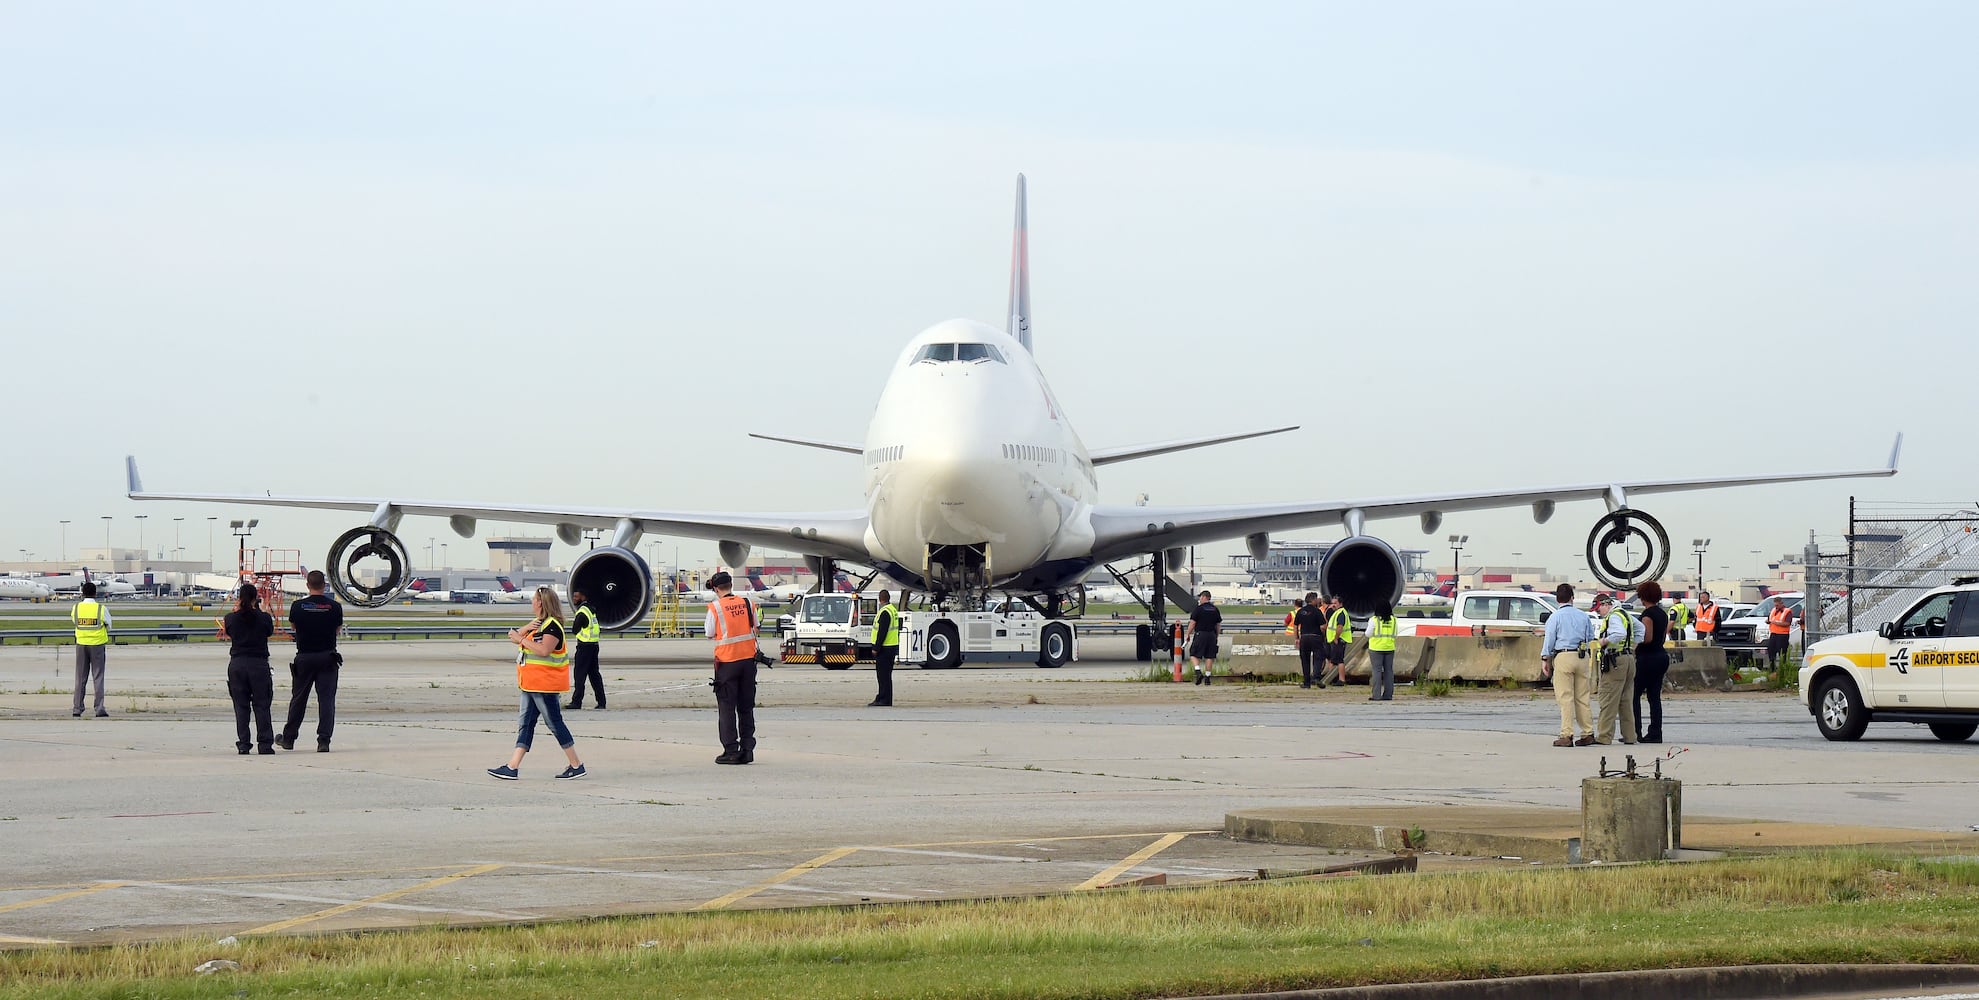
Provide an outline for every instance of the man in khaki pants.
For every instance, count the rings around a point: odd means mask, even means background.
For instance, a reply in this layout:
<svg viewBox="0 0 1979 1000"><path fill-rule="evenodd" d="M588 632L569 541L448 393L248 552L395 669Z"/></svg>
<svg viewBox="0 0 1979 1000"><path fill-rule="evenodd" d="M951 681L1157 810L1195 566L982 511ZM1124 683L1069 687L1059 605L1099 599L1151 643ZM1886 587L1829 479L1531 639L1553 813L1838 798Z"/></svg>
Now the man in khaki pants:
<svg viewBox="0 0 1979 1000"><path fill-rule="evenodd" d="M1593 679L1593 661L1587 658L1587 645L1593 636L1589 617L1573 606L1573 587L1562 583L1554 592L1560 608L1547 618L1542 650L1542 676L1552 681L1562 720L1559 737L1552 744L1557 747L1592 745L1595 741L1590 708ZM1575 731L1586 734L1576 741Z"/></svg>
<svg viewBox="0 0 1979 1000"><path fill-rule="evenodd" d="M1634 713L1634 684L1635 662L1633 647L1640 626L1630 614L1614 606L1613 600L1605 596L1596 598L1595 611L1602 616L1599 640L1599 671L1596 682L1598 709L1595 731L1597 742L1602 745L1612 744L1618 731L1624 744L1634 744L1637 729Z"/></svg>

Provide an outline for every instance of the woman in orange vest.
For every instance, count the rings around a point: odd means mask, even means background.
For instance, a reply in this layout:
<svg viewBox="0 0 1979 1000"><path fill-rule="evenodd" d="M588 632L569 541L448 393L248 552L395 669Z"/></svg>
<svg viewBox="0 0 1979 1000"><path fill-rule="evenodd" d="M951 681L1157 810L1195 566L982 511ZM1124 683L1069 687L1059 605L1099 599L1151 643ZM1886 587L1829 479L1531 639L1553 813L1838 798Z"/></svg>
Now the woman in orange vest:
<svg viewBox="0 0 1979 1000"><path fill-rule="evenodd" d="M551 587L538 587L531 602L535 618L525 626L511 630L506 637L518 647L517 664L518 687L521 693L518 735L514 751L506 765L488 769L490 775L503 780L518 780L520 764L531 748L536 722L541 718L566 755L569 766L555 777L566 780L584 777L587 770L574 749L574 741L561 716L561 695L570 689L569 655L560 601Z"/></svg>
<svg viewBox="0 0 1979 1000"><path fill-rule="evenodd" d="M1768 627L1767 652L1769 662L1777 665L1787 654L1795 611L1783 602L1776 601L1775 607L1768 613Z"/></svg>

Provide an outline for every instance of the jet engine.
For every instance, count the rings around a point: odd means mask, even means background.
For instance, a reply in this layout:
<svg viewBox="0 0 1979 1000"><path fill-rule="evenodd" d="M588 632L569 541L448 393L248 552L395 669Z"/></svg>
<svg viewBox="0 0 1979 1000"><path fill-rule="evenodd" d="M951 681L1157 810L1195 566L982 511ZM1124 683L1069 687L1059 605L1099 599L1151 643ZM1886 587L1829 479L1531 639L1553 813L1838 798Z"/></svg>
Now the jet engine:
<svg viewBox="0 0 1979 1000"><path fill-rule="evenodd" d="M569 587L572 593L583 592L601 628L616 631L634 624L645 615L652 604L655 592L653 578L647 563L634 552L622 547L605 546L587 551L571 566Z"/></svg>
<svg viewBox="0 0 1979 1000"><path fill-rule="evenodd" d="M1625 590L1662 575L1669 568L1671 550L1666 531L1657 520L1638 510L1620 507L1596 522L1587 539L1586 558L1590 570L1601 583L1612 588ZM1614 560L1618 551L1621 557L1620 565Z"/></svg>
<svg viewBox="0 0 1979 1000"><path fill-rule="evenodd" d="M343 601L354 606L373 608L385 605L403 593L410 581L410 561L400 540L390 531L370 524L349 530L337 538L326 557L327 576L334 590ZM359 581L359 563L369 559L383 560L385 567L384 578L378 586L367 586Z"/></svg>
<svg viewBox="0 0 1979 1000"><path fill-rule="evenodd" d="M1329 550L1320 568L1320 584L1327 595L1339 597L1346 610L1355 615L1372 614L1378 601L1385 601L1392 607L1399 601L1404 589L1405 577L1402 563L1395 550L1386 543L1372 536L1356 535L1337 543Z"/></svg>

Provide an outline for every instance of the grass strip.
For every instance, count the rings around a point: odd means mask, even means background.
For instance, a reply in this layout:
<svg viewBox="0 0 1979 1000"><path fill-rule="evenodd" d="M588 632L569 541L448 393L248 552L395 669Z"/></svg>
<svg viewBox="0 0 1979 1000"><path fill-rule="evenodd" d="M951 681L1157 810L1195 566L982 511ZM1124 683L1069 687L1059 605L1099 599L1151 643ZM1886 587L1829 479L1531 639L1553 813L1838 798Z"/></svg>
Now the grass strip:
<svg viewBox="0 0 1979 1000"><path fill-rule="evenodd" d="M1112 891L1016 900L612 918L505 928L254 938L228 949L203 939L95 949L44 949L0 954L0 997L192 998L246 996L509 997L1139 997L1604 970L1789 962L1969 962L1979 957L1979 863L1925 861L1860 853L1777 856L1696 864L1349 878L1160 891ZM231 958L242 972L200 977L190 970L210 958Z"/></svg>

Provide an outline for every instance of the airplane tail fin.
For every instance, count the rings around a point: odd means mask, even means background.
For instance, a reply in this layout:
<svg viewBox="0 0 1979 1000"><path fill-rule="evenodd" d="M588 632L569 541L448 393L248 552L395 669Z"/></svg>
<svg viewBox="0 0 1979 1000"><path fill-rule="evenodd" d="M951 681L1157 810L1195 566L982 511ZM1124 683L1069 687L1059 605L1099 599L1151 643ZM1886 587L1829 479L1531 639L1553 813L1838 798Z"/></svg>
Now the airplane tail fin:
<svg viewBox="0 0 1979 1000"><path fill-rule="evenodd" d="M427 588L424 580L420 578L415 578L407 585L407 590L411 592L420 593L427 592Z"/></svg>
<svg viewBox="0 0 1979 1000"><path fill-rule="evenodd" d="M516 586L505 576L499 576L495 579L504 592L511 593L517 592Z"/></svg>
<svg viewBox="0 0 1979 1000"><path fill-rule="evenodd" d="M1020 173L1017 178L1009 313L1007 331L1028 351L1033 350L1030 317L1031 308L1028 278L1028 244L1025 176Z"/></svg>

